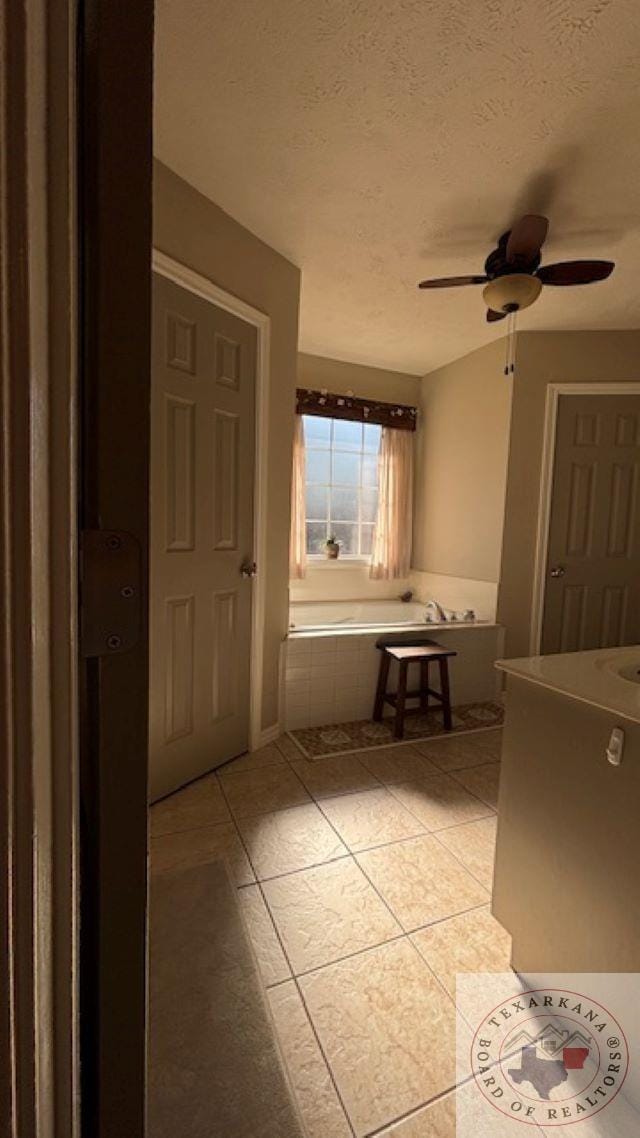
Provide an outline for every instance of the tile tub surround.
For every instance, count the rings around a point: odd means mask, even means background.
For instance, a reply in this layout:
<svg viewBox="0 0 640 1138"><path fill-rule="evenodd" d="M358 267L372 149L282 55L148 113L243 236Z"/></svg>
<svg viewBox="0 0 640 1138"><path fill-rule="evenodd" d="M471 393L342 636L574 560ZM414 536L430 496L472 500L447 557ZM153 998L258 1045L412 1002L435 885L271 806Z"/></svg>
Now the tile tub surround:
<svg viewBox="0 0 640 1138"><path fill-rule="evenodd" d="M284 644L284 684L285 724L286 730L366 719L371 717L378 673L380 655L374 644L384 630L355 631L345 630L323 633L291 633ZM427 633L437 642L459 654L450 661L452 700L456 704L495 700L499 693L501 681L494 668L494 661L502 654L503 630L498 624L420 626L420 633ZM396 678L392 668L389 690L393 690Z"/></svg>
<svg viewBox="0 0 640 1138"><path fill-rule="evenodd" d="M225 856L234 867L241 905L290 1075L310 1138L364 1138L365 1134L454 1137L451 1121L463 1087L456 1091L454 1051L449 1045L461 1009L456 1002L455 971L506 971L509 959L509 938L488 912L488 885L495 814L489 802L498 765L500 729L418 744L370 750L360 756L336 755L318 764L305 759L288 735L250 757L245 756L152 807L151 872ZM241 790L251 812L241 810Z"/></svg>

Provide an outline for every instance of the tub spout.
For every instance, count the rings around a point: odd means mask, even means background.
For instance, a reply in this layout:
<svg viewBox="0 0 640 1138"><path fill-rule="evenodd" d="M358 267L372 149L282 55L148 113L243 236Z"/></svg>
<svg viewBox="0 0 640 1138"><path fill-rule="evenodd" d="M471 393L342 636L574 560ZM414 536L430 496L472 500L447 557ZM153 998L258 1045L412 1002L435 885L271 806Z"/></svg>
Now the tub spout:
<svg viewBox="0 0 640 1138"><path fill-rule="evenodd" d="M444 610L438 602L434 600L430 600L427 604L425 610L425 618L426 622L439 623L446 622L447 618Z"/></svg>

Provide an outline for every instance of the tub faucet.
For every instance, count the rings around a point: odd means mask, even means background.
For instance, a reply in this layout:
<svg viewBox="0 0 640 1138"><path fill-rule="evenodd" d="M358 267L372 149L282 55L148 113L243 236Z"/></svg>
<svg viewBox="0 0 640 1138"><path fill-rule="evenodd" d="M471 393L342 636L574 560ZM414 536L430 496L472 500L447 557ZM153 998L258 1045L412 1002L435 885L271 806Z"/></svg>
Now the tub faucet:
<svg viewBox="0 0 640 1138"><path fill-rule="evenodd" d="M439 623L446 622L447 618L443 608L436 600L431 600L426 604L425 613L425 618L426 622Z"/></svg>

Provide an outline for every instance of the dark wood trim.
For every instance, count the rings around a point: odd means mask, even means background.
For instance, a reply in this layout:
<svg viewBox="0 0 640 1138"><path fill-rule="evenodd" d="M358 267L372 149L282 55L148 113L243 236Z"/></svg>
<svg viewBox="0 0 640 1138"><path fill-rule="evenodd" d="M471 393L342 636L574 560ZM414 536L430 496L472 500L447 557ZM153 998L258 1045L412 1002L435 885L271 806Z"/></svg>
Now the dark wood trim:
<svg viewBox="0 0 640 1138"><path fill-rule="evenodd" d="M83 6L78 55L80 60L79 201L81 247L80 322L82 341L80 375L82 403L80 515L81 528L122 530L133 536L141 551L140 641L127 651L80 661L81 737L81 1057L82 1133L97 1138L143 1138L145 1127L146 1043L147 771L148 665L147 607L152 175L152 90L153 0L88 0Z"/></svg>
<svg viewBox="0 0 640 1138"><path fill-rule="evenodd" d="M38 1075L34 1043L37 1038L35 930L37 888L34 870L34 718L34 630L41 635L40 625L32 619L33 605L32 571L34 550L30 532L33 526L32 477L33 424L35 409L33 375L42 363L30 295L32 229L29 219L30 196L27 187L33 175L29 160L30 119L27 96L30 62L26 5L2 5L0 12L0 44L3 64L0 82L0 335L3 347L0 359L0 426L3 434L0 450L0 619L3 631L0 646L0 1030L0 1134L35 1134L37 1123ZM35 245L34 256L43 254L39 245ZM34 107L41 109L34 91ZM36 340L34 362L31 339Z"/></svg>
<svg viewBox="0 0 640 1138"><path fill-rule="evenodd" d="M310 415L370 423L395 429L415 431L417 420L417 410L414 406L363 399L348 395L340 395L326 391L300 388L296 390L296 410L298 414Z"/></svg>

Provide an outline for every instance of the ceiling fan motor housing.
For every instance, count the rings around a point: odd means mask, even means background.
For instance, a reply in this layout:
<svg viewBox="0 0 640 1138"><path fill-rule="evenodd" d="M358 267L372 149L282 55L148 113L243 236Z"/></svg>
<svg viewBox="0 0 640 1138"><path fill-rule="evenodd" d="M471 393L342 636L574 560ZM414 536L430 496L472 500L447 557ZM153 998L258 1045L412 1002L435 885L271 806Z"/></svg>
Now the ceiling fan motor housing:
<svg viewBox="0 0 640 1138"><path fill-rule="evenodd" d="M485 262L485 273L491 279L516 272L532 274L537 270L541 262L541 254L540 250L533 254L516 253L512 260L507 259L507 245L510 235L510 230L502 235L496 248L490 253Z"/></svg>

